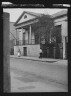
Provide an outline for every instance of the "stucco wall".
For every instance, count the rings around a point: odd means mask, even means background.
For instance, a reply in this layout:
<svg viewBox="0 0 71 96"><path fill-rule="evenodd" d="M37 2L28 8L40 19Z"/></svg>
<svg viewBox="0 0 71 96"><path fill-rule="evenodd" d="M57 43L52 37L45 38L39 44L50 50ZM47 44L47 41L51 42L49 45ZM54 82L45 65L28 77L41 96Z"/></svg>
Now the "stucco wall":
<svg viewBox="0 0 71 96"><path fill-rule="evenodd" d="M60 25L61 25L61 32L62 36L67 36L68 34L68 22L65 20L67 20L67 16L63 17L62 19L62 17L54 20L54 22L55 26Z"/></svg>
<svg viewBox="0 0 71 96"><path fill-rule="evenodd" d="M66 45L65 44L66 40L65 42L65 36L68 36L68 25L67 16L65 16L54 20L54 22L55 26L60 25L61 25L61 33L62 37L63 49L63 59L67 58L65 56L66 52L65 54L66 46L65 48Z"/></svg>
<svg viewBox="0 0 71 96"><path fill-rule="evenodd" d="M62 24L62 36L68 36L68 22L67 21L63 21Z"/></svg>
<svg viewBox="0 0 71 96"><path fill-rule="evenodd" d="M27 56L30 56L39 57L39 53L40 45L22 45L24 46L21 46L17 47L19 46L14 46L14 55L18 55L17 54L19 48L21 52L22 57L24 52L23 51L23 47L27 47Z"/></svg>
<svg viewBox="0 0 71 96"><path fill-rule="evenodd" d="M28 56L30 56L39 57L39 53L40 45L28 45L27 48L27 52Z"/></svg>

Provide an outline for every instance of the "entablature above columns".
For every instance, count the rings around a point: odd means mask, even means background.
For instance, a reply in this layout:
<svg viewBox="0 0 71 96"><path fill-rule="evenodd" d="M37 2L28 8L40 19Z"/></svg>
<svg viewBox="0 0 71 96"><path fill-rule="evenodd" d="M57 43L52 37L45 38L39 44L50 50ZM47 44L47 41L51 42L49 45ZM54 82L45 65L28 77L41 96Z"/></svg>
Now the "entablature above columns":
<svg viewBox="0 0 71 96"><path fill-rule="evenodd" d="M30 25L39 21L37 18L36 20L26 23L25 23L20 24L14 27L17 29L21 28L25 28L25 27Z"/></svg>

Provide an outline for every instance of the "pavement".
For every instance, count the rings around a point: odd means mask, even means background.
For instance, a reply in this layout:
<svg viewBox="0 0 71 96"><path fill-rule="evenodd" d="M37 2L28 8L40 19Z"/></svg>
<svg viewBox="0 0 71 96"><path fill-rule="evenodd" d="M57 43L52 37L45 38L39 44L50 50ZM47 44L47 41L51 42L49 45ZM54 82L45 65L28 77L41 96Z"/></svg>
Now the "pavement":
<svg viewBox="0 0 71 96"><path fill-rule="evenodd" d="M23 80L19 80L21 77L21 75L13 73L12 71L11 73L11 92L68 92L67 89L67 87L62 86L64 85L56 84L53 82L50 83L48 80L46 84L46 81L45 83L41 81L41 82L37 80L36 81L33 77L34 81L33 82L31 78L27 78L23 77ZM25 79L25 80L24 81L24 79Z"/></svg>
<svg viewBox="0 0 71 96"><path fill-rule="evenodd" d="M11 92L68 92L67 76L67 60L53 59L44 58L40 59L36 57L32 57L22 56L20 57L12 55L9 57L11 57L10 60L10 68L11 84ZM54 64L56 65L58 66L54 66ZM17 59L14 59L15 58ZM36 62L37 61L39 62ZM52 63L53 62L55 63Z"/></svg>
<svg viewBox="0 0 71 96"><path fill-rule="evenodd" d="M57 61L58 63L58 65L63 65L68 66L68 60L61 59L57 59L47 58L42 58L34 57L22 56L19 57L14 55L10 55L11 58L23 59L35 61L46 62L51 63L52 65L52 63L56 65L57 65Z"/></svg>

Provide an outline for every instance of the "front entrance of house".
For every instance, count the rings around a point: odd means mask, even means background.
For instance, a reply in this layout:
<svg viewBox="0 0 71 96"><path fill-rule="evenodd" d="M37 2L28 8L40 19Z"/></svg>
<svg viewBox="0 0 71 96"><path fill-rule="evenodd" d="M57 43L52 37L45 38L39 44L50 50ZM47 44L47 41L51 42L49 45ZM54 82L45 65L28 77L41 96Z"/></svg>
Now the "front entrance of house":
<svg viewBox="0 0 71 96"><path fill-rule="evenodd" d="M27 56L27 47L23 47L23 56Z"/></svg>

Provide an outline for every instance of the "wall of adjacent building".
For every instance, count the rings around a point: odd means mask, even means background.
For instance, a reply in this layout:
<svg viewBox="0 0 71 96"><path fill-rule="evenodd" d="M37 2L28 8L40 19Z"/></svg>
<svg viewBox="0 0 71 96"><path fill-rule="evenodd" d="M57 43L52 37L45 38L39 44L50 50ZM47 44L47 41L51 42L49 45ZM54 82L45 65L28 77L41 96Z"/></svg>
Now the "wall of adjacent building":
<svg viewBox="0 0 71 96"><path fill-rule="evenodd" d="M14 37L16 38L16 30L15 30L14 22L10 22L10 31L12 34L10 34L10 40L13 40L14 39ZM13 37L13 35L15 36ZM12 34L14 34L12 35Z"/></svg>
<svg viewBox="0 0 71 96"><path fill-rule="evenodd" d="M54 22L55 26L60 25L61 25L61 33L62 37L63 49L63 59L67 58L65 56L66 53L65 52L66 48L65 45L66 47L65 43L66 45L65 37L68 36L68 25L67 16L63 16L65 17L58 18L54 20Z"/></svg>
<svg viewBox="0 0 71 96"><path fill-rule="evenodd" d="M67 36L68 34L68 22L65 20L67 20L67 16L63 16L65 17L61 17L54 20L54 22L55 26L59 25L63 26L61 28L62 31L61 32L62 36Z"/></svg>
<svg viewBox="0 0 71 96"><path fill-rule="evenodd" d="M9 43L10 47L10 51L11 53L11 48L15 48L14 47L16 40L16 32L14 24L14 22L8 22L10 23L9 27L10 26L9 34L9 38L10 42Z"/></svg>

